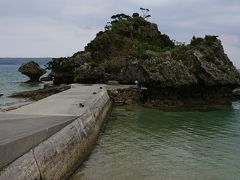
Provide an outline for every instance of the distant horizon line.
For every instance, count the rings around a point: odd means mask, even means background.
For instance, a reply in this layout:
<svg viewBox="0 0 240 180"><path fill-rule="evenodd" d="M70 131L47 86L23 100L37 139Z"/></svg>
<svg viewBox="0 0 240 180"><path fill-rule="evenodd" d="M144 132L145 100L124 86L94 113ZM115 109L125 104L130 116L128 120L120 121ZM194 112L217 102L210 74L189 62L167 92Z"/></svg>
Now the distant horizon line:
<svg viewBox="0 0 240 180"><path fill-rule="evenodd" d="M1 58L7 58L5 59L12 58L54 58L52 57L0 57Z"/></svg>

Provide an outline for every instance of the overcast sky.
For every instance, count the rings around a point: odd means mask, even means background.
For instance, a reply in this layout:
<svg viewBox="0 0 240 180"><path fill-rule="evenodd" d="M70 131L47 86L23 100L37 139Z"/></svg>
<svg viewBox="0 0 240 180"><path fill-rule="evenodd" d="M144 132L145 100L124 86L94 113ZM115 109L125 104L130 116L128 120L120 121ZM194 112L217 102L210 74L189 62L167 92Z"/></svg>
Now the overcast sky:
<svg viewBox="0 0 240 180"><path fill-rule="evenodd" d="M0 0L0 57L51 57L70 56L75 52L83 49L86 44L93 38L98 31L103 30L105 25L110 19L111 15L122 12L130 15L134 12L138 12L140 7L149 8L152 16L150 21L157 23L160 31L167 34L173 39L184 42L189 42L193 35L200 36L207 34L211 34L218 35L222 41L226 52L235 65L240 66L240 0L122 0L120 1L114 0L22 0Z"/></svg>

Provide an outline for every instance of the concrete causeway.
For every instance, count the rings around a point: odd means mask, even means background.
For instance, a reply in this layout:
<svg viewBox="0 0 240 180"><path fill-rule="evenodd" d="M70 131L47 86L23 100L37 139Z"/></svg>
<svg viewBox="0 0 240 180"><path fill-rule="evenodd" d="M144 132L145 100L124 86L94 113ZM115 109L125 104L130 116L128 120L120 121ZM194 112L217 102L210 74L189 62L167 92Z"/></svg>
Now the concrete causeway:
<svg viewBox="0 0 240 180"><path fill-rule="evenodd" d="M11 179L61 179L67 177L71 172L85 157L90 151L97 137L104 119L111 105L110 99L104 86L100 85L87 85L73 84L70 89L60 93L51 96L23 107L8 112L0 113L0 180Z"/></svg>
<svg viewBox="0 0 240 180"><path fill-rule="evenodd" d="M70 117L72 116L67 117L49 116L29 115L25 115L11 114L7 115L1 114L0 117L0 169L6 165L25 153L30 149L49 137L54 134L74 120L75 117Z"/></svg>
<svg viewBox="0 0 240 180"><path fill-rule="evenodd" d="M29 105L25 106L22 107L12 111L6 112L8 114L21 114L34 115L67 116L77 116L81 114L84 110L84 108L79 108L81 103L86 105L86 102L91 99L95 98L97 93L101 91L100 87L104 87L100 85L87 85L73 84L71 88L71 89L62 92L38 101Z"/></svg>

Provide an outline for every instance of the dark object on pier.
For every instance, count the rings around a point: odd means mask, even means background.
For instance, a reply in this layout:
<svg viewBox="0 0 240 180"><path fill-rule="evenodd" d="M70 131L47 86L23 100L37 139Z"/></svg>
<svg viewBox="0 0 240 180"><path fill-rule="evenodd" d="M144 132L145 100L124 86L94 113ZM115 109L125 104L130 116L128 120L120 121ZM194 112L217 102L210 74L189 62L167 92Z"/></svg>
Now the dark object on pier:
<svg viewBox="0 0 240 180"><path fill-rule="evenodd" d="M80 103L79 105L80 107L84 107L84 104Z"/></svg>

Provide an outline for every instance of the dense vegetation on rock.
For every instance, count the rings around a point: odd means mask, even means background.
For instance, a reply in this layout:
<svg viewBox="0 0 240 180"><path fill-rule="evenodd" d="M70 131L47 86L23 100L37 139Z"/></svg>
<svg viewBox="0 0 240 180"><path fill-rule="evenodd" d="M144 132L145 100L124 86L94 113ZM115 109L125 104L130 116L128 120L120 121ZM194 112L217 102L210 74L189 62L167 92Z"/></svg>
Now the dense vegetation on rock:
<svg viewBox="0 0 240 180"><path fill-rule="evenodd" d="M129 59L138 58L142 59L142 58L146 59L152 52L156 52L175 47L174 43L170 40L168 36L158 31L157 25L147 21L137 13L134 13L132 17L124 14L119 14L112 16L112 21L105 27L105 31L97 34L95 39L85 46L85 51L75 53L72 57L66 58L56 58L48 65L52 70L55 77L55 83L70 82L86 82L90 83L104 81L107 79L117 79L118 75Z"/></svg>
<svg viewBox="0 0 240 180"><path fill-rule="evenodd" d="M160 32L157 25L146 20L151 15L145 14L141 16L136 12L131 16L123 14L118 14L111 17L112 21L105 27L105 31L99 32L94 40L87 44L84 51L77 52L72 57L64 58L55 58L49 63L49 67L52 71L52 75L56 84L77 82L80 83L101 83L110 80L117 80L121 83L132 83L137 79L150 89L159 90L171 88L175 88L175 95L169 93L173 97L177 97L181 90L187 88L196 91L193 89L208 89L208 87L226 87L230 89L240 84L240 76L236 69L225 53L221 42L217 36L207 36L204 38L199 38L193 37L189 45L180 44L176 45L167 35Z"/></svg>

